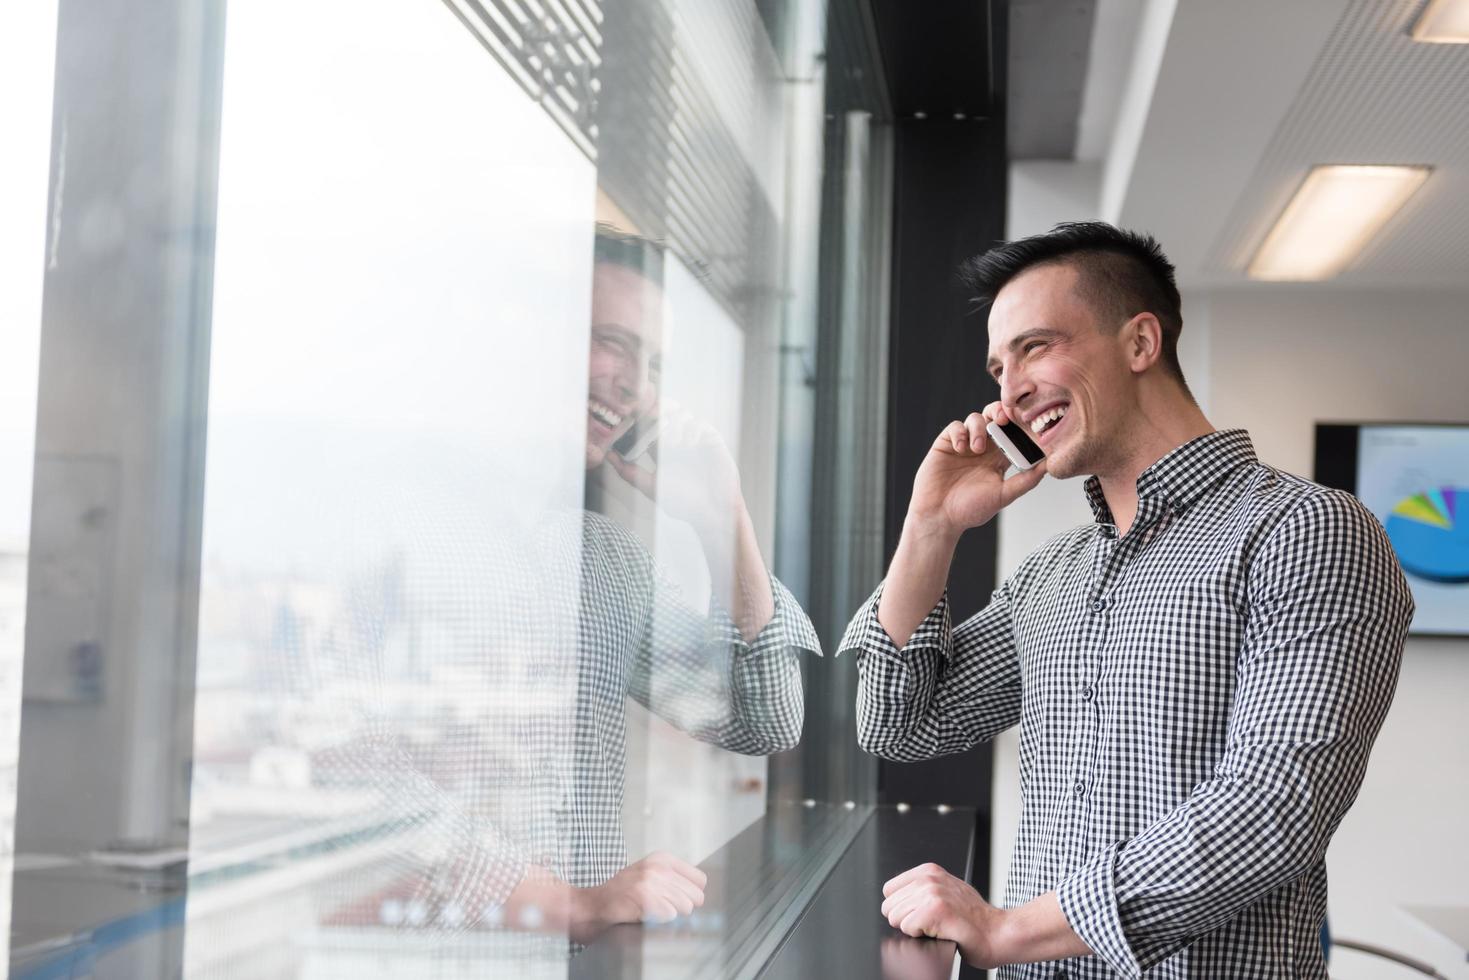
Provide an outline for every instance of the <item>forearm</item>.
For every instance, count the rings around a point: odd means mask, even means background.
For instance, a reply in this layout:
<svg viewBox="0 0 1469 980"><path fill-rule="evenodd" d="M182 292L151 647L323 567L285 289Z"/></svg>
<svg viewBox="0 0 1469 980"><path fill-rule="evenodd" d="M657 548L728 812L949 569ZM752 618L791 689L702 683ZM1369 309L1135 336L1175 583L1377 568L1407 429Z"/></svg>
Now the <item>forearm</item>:
<svg viewBox="0 0 1469 980"><path fill-rule="evenodd" d="M996 910L996 922L992 931L993 959L996 964L1013 964L1050 961L1079 956L1091 956L1093 952L1071 927L1061 909L1055 892L1049 892L1017 908Z"/></svg>
<svg viewBox="0 0 1469 980"><path fill-rule="evenodd" d="M878 620L894 643L900 648L906 645L917 627L934 608L945 591L955 549L959 536L950 529L916 520L910 515L905 523L898 547L888 573L878 611Z"/></svg>
<svg viewBox="0 0 1469 980"><path fill-rule="evenodd" d="M730 526L698 530L709 568L714 593L727 610L746 642L752 642L774 617L775 604L768 573L748 510L741 502L736 508Z"/></svg>
<svg viewBox="0 0 1469 980"><path fill-rule="evenodd" d="M1019 722L1022 688L1008 588L1000 587L984 610L952 629L948 602L941 590L899 648L880 618L880 609L894 582L889 580L861 607L844 634L838 650L858 652L857 724L859 744L867 751L889 760L914 761L960 751Z"/></svg>
<svg viewBox="0 0 1469 980"><path fill-rule="evenodd" d="M511 929L564 935L576 942L588 943L613 923L603 898L604 887L578 888L571 885L546 868L532 865L527 867L524 877L507 898L502 909L504 923Z"/></svg>
<svg viewBox="0 0 1469 980"><path fill-rule="evenodd" d="M1280 780L1263 781L1227 776L1200 785L1185 802L1138 835L1100 851L1056 886L1057 897L1069 924L1121 976L1137 976L1173 954L1195 937L1213 932L1247 908L1309 873L1323 858L1327 844L1345 805L1330 781L1307 775L1286 759L1276 759ZM1326 768L1352 769L1354 765L1325 750L1321 760Z"/></svg>
<svg viewBox="0 0 1469 980"><path fill-rule="evenodd" d="M506 899L502 908L504 923L511 928L551 932L571 932L574 918L573 901L577 890L546 868L531 865L527 867L523 877Z"/></svg>

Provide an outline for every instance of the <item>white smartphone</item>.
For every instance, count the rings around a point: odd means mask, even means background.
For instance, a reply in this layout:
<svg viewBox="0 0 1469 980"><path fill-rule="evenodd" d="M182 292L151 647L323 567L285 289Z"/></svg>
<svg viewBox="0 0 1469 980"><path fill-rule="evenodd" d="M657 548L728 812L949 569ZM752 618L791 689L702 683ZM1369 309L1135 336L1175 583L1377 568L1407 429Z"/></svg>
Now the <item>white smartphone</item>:
<svg viewBox="0 0 1469 980"><path fill-rule="evenodd" d="M986 431L1013 465L1020 471L1029 470L1044 458L1043 452L1021 425L1012 421L1002 426L990 421L986 427Z"/></svg>
<svg viewBox="0 0 1469 980"><path fill-rule="evenodd" d="M656 461L657 455L654 446L661 432L657 417L650 419L638 419L611 447L627 461L631 462L646 454Z"/></svg>

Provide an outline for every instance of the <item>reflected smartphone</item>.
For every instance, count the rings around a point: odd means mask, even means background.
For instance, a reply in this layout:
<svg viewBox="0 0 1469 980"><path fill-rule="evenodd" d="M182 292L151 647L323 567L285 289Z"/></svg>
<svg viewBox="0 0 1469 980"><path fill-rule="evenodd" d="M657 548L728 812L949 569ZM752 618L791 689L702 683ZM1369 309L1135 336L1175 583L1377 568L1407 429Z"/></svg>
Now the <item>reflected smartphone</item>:
<svg viewBox="0 0 1469 980"><path fill-rule="evenodd" d="M623 459L631 462L646 454L656 461L658 455L652 451L659 434L658 419L655 417L650 419L639 419L620 437L615 441L612 447Z"/></svg>
<svg viewBox="0 0 1469 980"><path fill-rule="evenodd" d="M1044 453L1020 424L1012 421L1002 426L990 421L985 429L1012 464L1019 470L1024 471L1030 469L1044 458Z"/></svg>

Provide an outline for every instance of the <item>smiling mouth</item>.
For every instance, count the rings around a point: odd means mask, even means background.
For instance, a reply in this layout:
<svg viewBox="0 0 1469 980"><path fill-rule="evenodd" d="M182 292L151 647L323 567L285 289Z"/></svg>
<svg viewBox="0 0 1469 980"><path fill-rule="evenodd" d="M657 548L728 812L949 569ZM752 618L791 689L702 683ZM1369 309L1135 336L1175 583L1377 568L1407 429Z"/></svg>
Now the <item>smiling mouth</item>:
<svg viewBox="0 0 1469 980"><path fill-rule="evenodd" d="M589 398L588 405L588 413L590 418L609 429L615 429L622 424L624 416L595 398Z"/></svg>
<svg viewBox="0 0 1469 980"><path fill-rule="evenodd" d="M1030 421L1029 426L1032 436L1037 439L1043 438L1060 423L1069 411L1069 402L1054 407L1040 414Z"/></svg>

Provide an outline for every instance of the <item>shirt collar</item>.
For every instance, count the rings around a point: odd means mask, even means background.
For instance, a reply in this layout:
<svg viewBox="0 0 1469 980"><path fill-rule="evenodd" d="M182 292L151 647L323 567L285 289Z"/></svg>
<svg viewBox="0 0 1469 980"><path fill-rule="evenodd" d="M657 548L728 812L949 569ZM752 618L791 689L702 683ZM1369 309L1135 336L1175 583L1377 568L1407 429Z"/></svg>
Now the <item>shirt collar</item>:
<svg viewBox="0 0 1469 980"><path fill-rule="evenodd" d="M1183 511L1228 473L1239 467L1253 464L1258 461L1250 438L1245 429L1230 429L1213 432L1196 438L1172 450L1146 469L1137 480L1139 503L1155 498L1175 512ZM1109 525L1115 523L1102 491L1099 478L1093 475L1084 482L1087 498L1097 523Z"/></svg>

